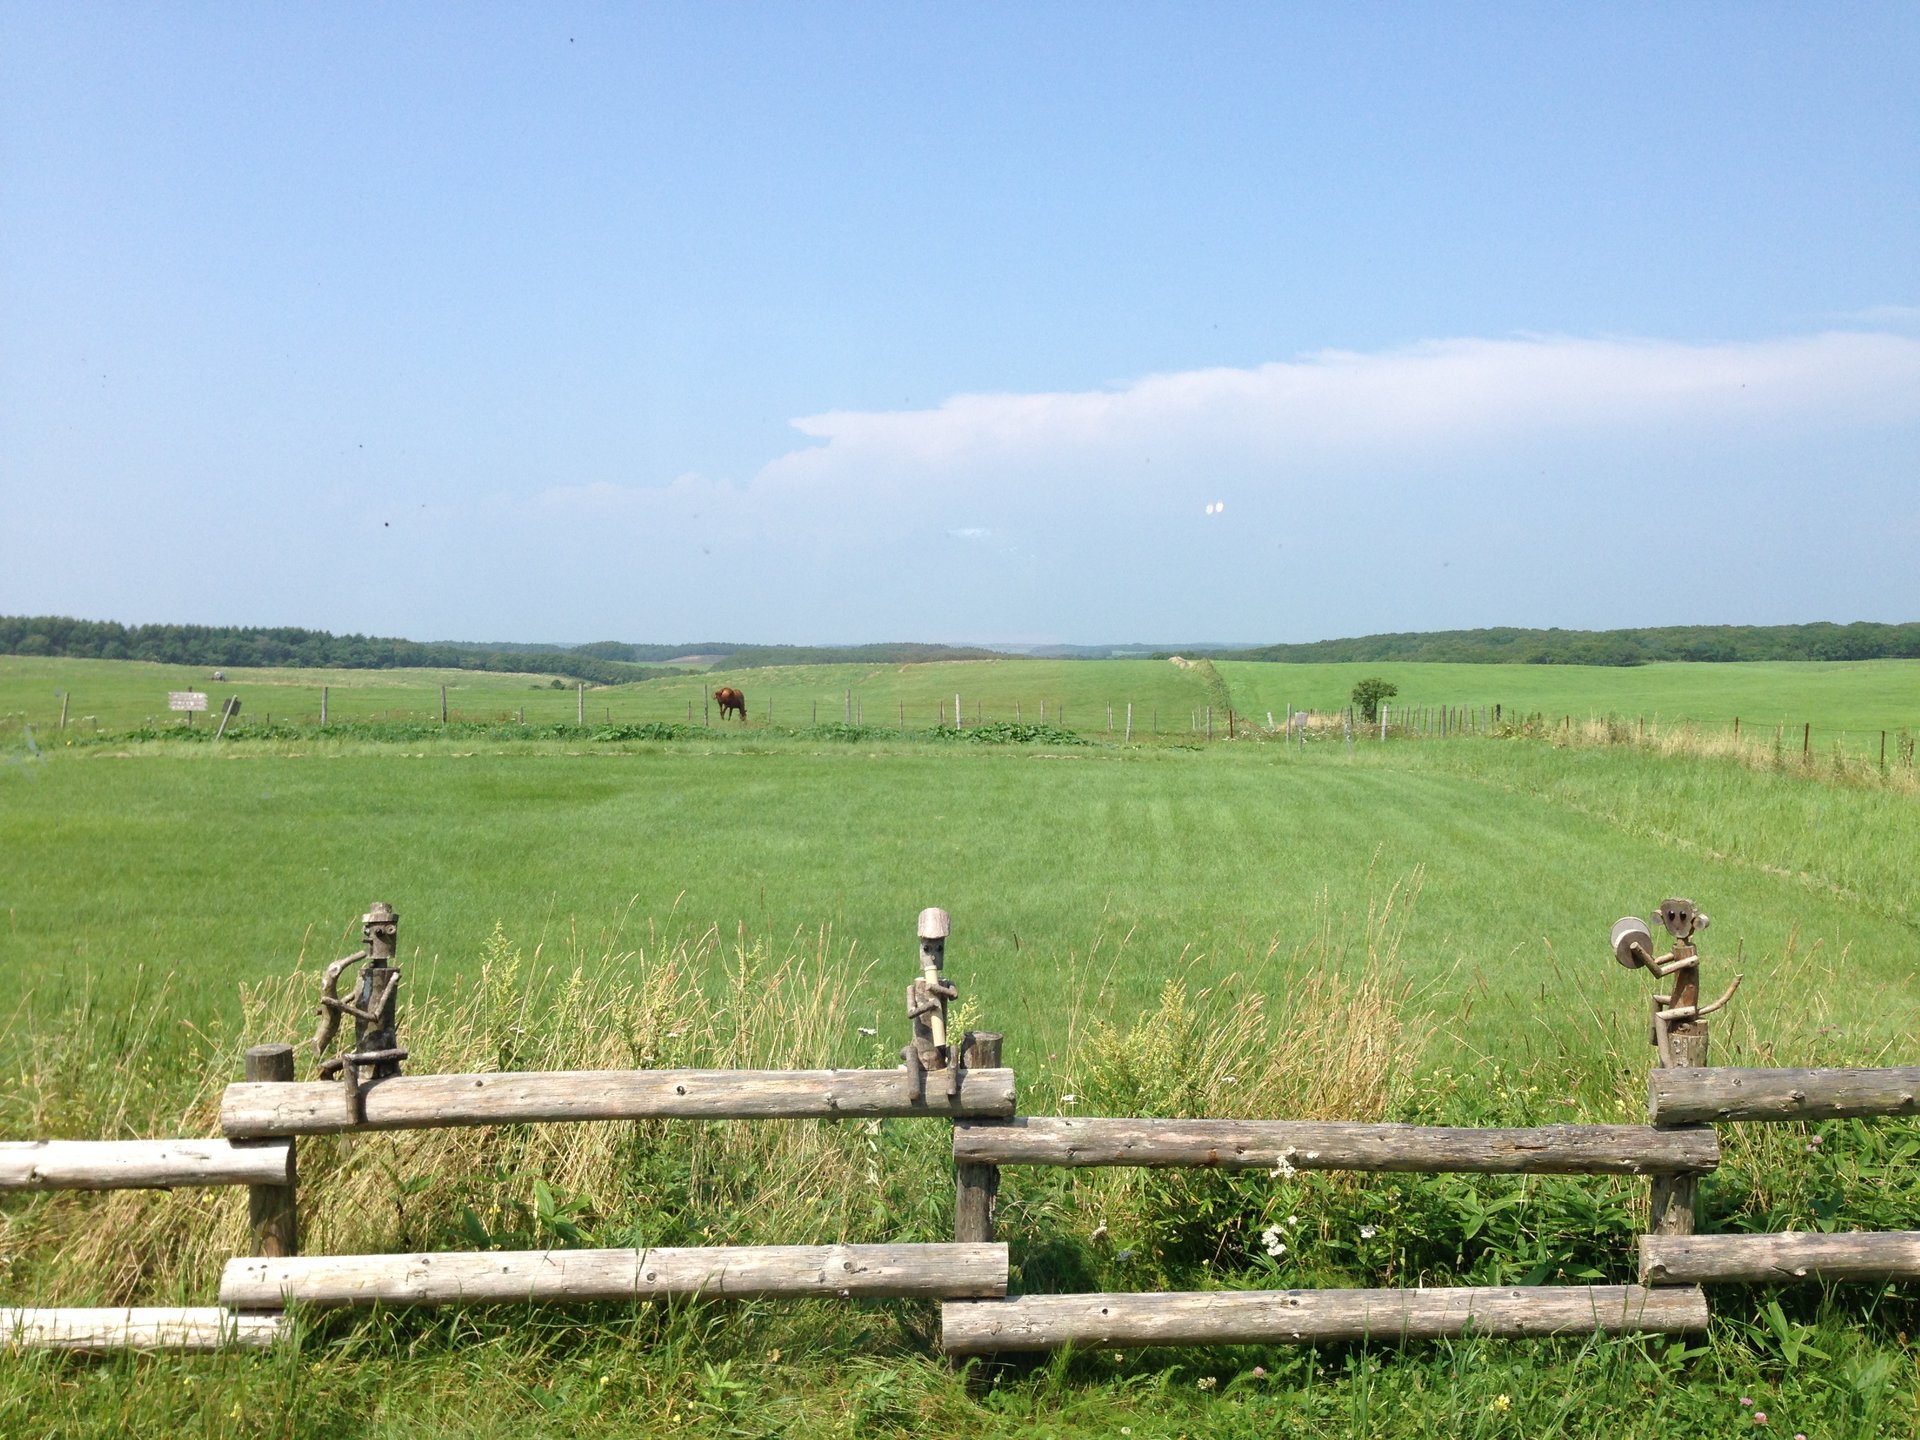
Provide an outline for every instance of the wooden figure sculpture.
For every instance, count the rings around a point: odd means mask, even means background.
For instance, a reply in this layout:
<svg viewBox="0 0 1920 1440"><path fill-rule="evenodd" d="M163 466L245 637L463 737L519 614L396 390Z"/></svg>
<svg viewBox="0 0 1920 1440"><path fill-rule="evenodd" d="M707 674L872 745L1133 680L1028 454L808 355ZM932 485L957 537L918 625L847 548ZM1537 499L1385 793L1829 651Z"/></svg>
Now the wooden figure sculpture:
<svg viewBox="0 0 1920 1440"><path fill-rule="evenodd" d="M1669 954L1655 956L1649 925L1635 916L1623 917L1612 926L1611 939L1616 960L1628 969L1647 968L1657 979L1673 978L1672 993L1652 996L1652 1039L1664 1068L1676 1064L1672 1038L1677 1034L1695 1035L1705 1031L1699 1022L1728 1004L1744 977L1737 974L1724 994L1707 1006L1700 1003L1700 961L1692 938L1709 926L1711 918L1701 913L1691 900L1675 897L1664 901L1654 913L1675 941Z"/></svg>
<svg viewBox="0 0 1920 1440"><path fill-rule="evenodd" d="M907 988L907 1013L912 1025L912 1042L903 1049L909 1099L916 1102L924 1098L927 1071L945 1071L948 1095L958 1092L960 1073L959 1049L948 1042L947 1005L957 998L957 987L943 976L944 947L951 928L948 912L931 906L920 913L918 920L920 974Z"/></svg>
<svg viewBox="0 0 1920 1440"><path fill-rule="evenodd" d="M362 1117L360 1070L367 1069L373 1081L397 1075L409 1052L399 1047L397 1036L397 994L402 973L390 963L396 957L398 916L389 904L376 901L363 917L363 950L329 964L323 976L321 1002L317 1013L323 1018L314 1038L315 1057L324 1056L339 1027L342 1015L352 1015L356 1029L350 1051L320 1062L317 1072L324 1078L341 1075L351 1115ZM352 1000L340 999L337 988L343 971L365 960Z"/></svg>

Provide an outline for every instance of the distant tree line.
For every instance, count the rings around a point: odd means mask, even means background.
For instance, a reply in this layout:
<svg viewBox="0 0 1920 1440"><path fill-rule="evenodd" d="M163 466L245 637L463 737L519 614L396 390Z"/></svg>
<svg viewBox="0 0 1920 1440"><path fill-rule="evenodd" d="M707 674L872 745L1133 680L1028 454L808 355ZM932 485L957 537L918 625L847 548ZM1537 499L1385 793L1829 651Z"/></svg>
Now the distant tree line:
<svg viewBox="0 0 1920 1440"><path fill-rule="evenodd" d="M263 666L360 669L415 667L540 674L600 684L615 684L681 672L628 664L575 651L537 647L523 649L487 648L458 643L423 643L394 638L347 635L290 627L138 625L43 616L0 618L0 654L139 660L198 667L242 667Z"/></svg>
<svg viewBox="0 0 1920 1440"><path fill-rule="evenodd" d="M576 646L571 653L623 661L662 660L697 655L723 659L728 669L825 664L900 664L969 659L1005 658L1003 653L988 649L925 643L891 642L852 646L759 645L718 642L692 643L675 647L606 641Z"/></svg>
<svg viewBox="0 0 1920 1440"><path fill-rule="evenodd" d="M1215 654L1215 658L1285 662L1450 662L1630 666L1659 661L1830 661L1920 657L1920 623L1893 624L1858 622L1844 625L1822 622L1779 626L1691 626L1595 631L1507 628L1387 634L1300 644L1280 644Z"/></svg>
<svg viewBox="0 0 1920 1440"><path fill-rule="evenodd" d="M817 647L706 642L660 645L605 641L572 647L512 642L423 642L286 627L163 625L134 626L61 617L0 617L0 654L141 660L206 667L262 666L369 669L418 667L543 674L607 685L692 671L663 669L658 662L695 655L722 660L731 668L840 663L897 664L944 660L994 658L1000 653L985 649L901 642L842 647Z"/></svg>

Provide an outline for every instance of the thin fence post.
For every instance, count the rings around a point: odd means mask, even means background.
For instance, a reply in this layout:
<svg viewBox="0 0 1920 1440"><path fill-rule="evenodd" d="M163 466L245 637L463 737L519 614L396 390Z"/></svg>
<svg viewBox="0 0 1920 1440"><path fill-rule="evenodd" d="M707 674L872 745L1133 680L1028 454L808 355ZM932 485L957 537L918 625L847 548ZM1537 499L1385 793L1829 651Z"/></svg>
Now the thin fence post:
<svg viewBox="0 0 1920 1440"><path fill-rule="evenodd" d="M577 682L577 725L584 728L584 682Z"/></svg>
<svg viewBox="0 0 1920 1440"><path fill-rule="evenodd" d="M329 686L322 685L320 712L320 724L323 729L328 725L329 699Z"/></svg>
<svg viewBox="0 0 1920 1440"><path fill-rule="evenodd" d="M1880 746L1879 767L1882 773L1886 773L1886 746L1887 732L1883 729L1880 733Z"/></svg>
<svg viewBox="0 0 1920 1440"><path fill-rule="evenodd" d="M1697 963L1672 971L1672 995L1652 998L1653 1016L1650 1038L1656 1049L1655 1068L1693 1068L1707 1065L1711 1026L1700 1017L1664 1022L1658 1017L1663 1008L1698 1007L1701 1003L1700 971ZM1691 1235L1696 1231L1698 1178L1695 1174L1662 1174L1651 1177L1649 1232L1658 1235ZM1674 962L1694 959L1698 952L1691 938L1676 938L1671 951ZM1666 1044L1661 1045L1663 1027Z"/></svg>
<svg viewBox="0 0 1920 1440"><path fill-rule="evenodd" d="M964 728L960 694L956 693L954 697L954 722L956 730Z"/></svg>
<svg viewBox="0 0 1920 1440"><path fill-rule="evenodd" d="M1131 744L1131 739L1133 702L1127 702L1126 709L1125 730L1122 743Z"/></svg>
<svg viewBox="0 0 1920 1440"><path fill-rule="evenodd" d="M63 731L67 726L67 722L70 699L70 692L63 690L61 694L62 703L59 724L59 729Z"/></svg>
<svg viewBox="0 0 1920 1440"><path fill-rule="evenodd" d="M298 1255L298 1234L295 1139L289 1138L268 1143L285 1143L290 1148L288 1182L283 1185L249 1185L249 1215L254 1256L277 1258ZM291 1082L295 1079L294 1047L282 1043L250 1047L244 1055L244 1076L248 1082ZM249 1142L240 1140L235 1145L245 1145Z"/></svg>
<svg viewBox="0 0 1920 1440"><path fill-rule="evenodd" d="M1206 735L1208 740L1212 742L1213 736L1213 707L1209 704L1206 708Z"/></svg>
<svg viewBox="0 0 1920 1440"><path fill-rule="evenodd" d="M444 726L447 722L448 717L447 696L447 687L443 683L440 687L440 723Z"/></svg>
<svg viewBox="0 0 1920 1440"><path fill-rule="evenodd" d="M702 700L702 726L710 729L711 721L711 697L703 691Z"/></svg>
<svg viewBox="0 0 1920 1440"><path fill-rule="evenodd" d="M1810 762L1810 721L1803 726L1803 763Z"/></svg>
<svg viewBox="0 0 1920 1440"><path fill-rule="evenodd" d="M995 1203L1000 1179L999 1167L992 1164L960 1163L956 1167L955 1237L958 1243L989 1243L993 1240ZM998 1068L1001 1063L1002 1035L991 1032L969 1032L964 1039L960 1061L963 1073L976 1069Z"/></svg>

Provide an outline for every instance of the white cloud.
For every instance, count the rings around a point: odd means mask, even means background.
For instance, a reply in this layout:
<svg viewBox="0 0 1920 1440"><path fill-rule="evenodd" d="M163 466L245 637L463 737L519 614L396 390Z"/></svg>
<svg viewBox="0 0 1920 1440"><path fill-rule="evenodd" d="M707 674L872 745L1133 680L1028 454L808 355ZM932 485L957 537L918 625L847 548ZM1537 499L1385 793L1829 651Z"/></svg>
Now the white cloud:
<svg viewBox="0 0 1920 1440"><path fill-rule="evenodd" d="M1249 369L1207 369L1150 376L1113 389L1077 392L960 395L933 409L893 412L840 411L799 418L795 428L825 444L790 453L765 467L759 483L805 487L854 470L881 469L902 487L946 481L976 482L983 473L1058 460L1214 458L1223 451L1252 460L1356 460L1532 441L1543 436L1672 424L1699 431L1818 426L1913 418L1920 410L1920 341L1889 334L1831 332L1771 341L1697 346L1673 342L1555 337L1441 340L1374 354L1332 351Z"/></svg>
<svg viewBox="0 0 1920 1440"><path fill-rule="evenodd" d="M1920 608L1920 575L1905 556L1920 509L1920 337L1837 331L1769 341L1713 344L1568 336L1439 340L1376 353L1330 351L1266 365L1160 374L1092 391L961 395L924 410L824 412L794 422L810 440L736 483L691 473L657 486L600 483L555 487L477 521L463 561L510 536L514 554L604 555L599 612L631 615L622 634L733 632L779 638L984 635L1232 634L1290 636L1488 623L1622 624L1681 619L1891 618Z"/></svg>

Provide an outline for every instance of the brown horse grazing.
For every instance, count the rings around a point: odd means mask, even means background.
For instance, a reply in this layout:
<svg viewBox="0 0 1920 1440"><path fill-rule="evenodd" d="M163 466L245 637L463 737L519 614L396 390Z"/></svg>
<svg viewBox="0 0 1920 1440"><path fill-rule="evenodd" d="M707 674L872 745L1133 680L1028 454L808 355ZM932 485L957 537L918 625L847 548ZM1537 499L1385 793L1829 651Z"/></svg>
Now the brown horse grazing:
<svg viewBox="0 0 1920 1440"><path fill-rule="evenodd" d="M747 719L746 704L744 694L741 690L731 687L720 687L713 693L720 710L720 717L723 721L730 712L737 712L741 721L745 723Z"/></svg>

